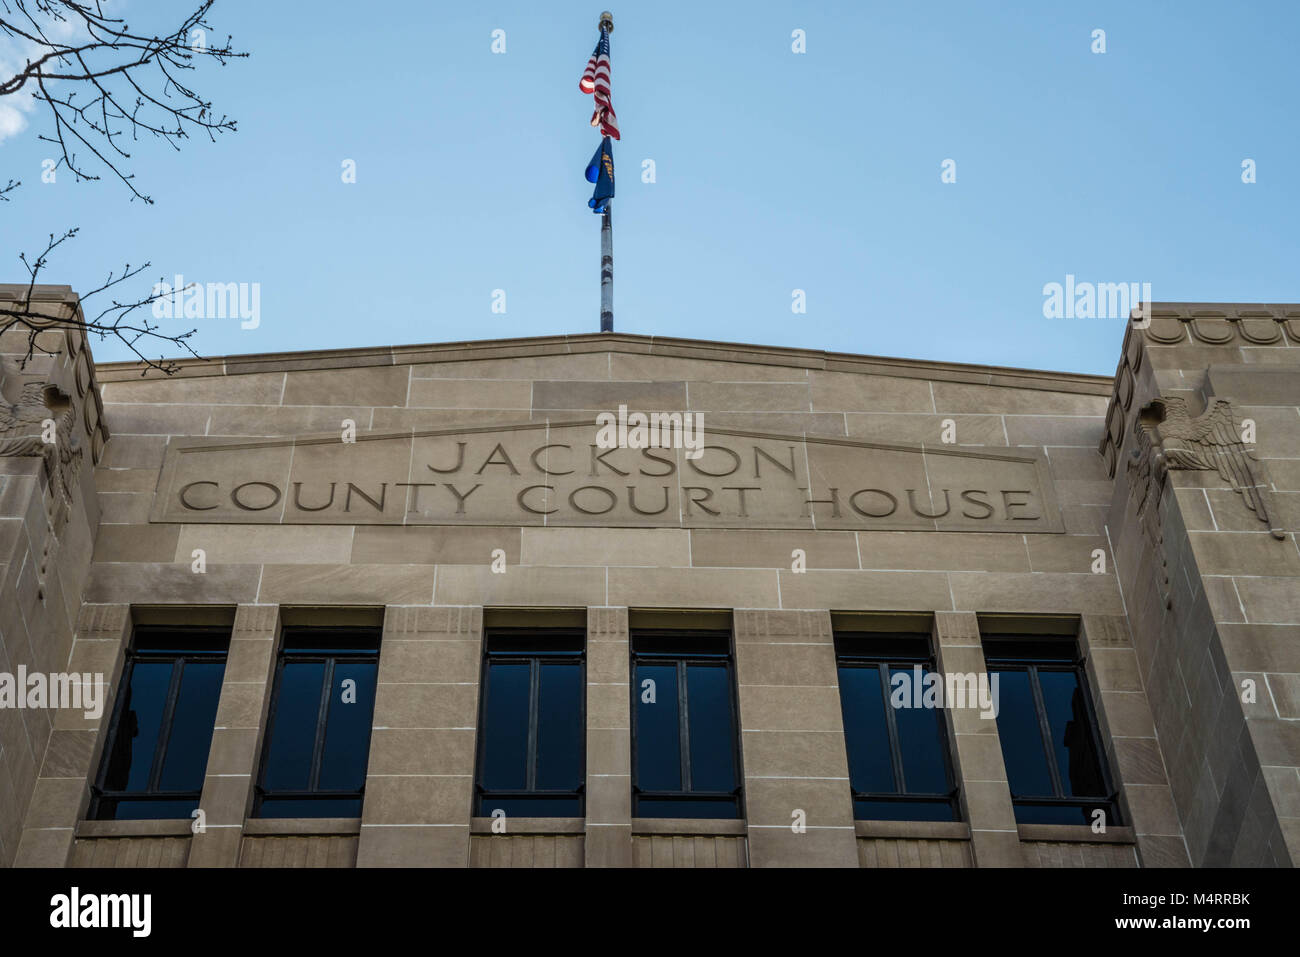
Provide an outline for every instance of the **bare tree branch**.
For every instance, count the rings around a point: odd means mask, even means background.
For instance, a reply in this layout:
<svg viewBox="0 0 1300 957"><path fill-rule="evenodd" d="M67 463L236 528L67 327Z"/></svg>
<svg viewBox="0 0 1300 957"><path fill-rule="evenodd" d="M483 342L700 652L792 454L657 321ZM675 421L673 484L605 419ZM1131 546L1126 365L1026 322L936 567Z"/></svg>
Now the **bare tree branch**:
<svg viewBox="0 0 1300 957"><path fill-rule="evenodd" d="M204 60L222 66L249 53L234 50L229 34L222 43L210 44L208 15L216 0L204 0L164 36L132 29L125 20L106 15L103 0L0 0L0 36L27 50L24 65L11 76L0 75L0 97L29 94L49 120L51 130L38 138L58 146L60 157L54 167L67 166L77 182L99 180L104 169L125 186L132 198L152 205L153 199L138 189L126 162L132 159L131 144L153 136L179 151L182 141L201 131L213 142L218 134L236 131L236 121L213 112L212 103L180 79ZM152 369L170 375L178 368L173 361L149 358L143 350L161 342L180 347L200 359L188 341L196 329L179 334L165 334L147 307L173 293L160 281L148 295L119 298L118 288L150 268L150 263L109 272L103 283L81 295L82 309L65 316L35 296L39 278L53 252L77 235L77 227L57 236L51 233L43 251L31 259L23 252L18 257L29 275L24 295L0 303L0 334L19 328L28 332L24 364L42 349L40 333L50 329L78 329L123 342L142 363L142 376ZM92 318L83 310L87 299L106 295L108 303ZM0 190L2 203L21 182L10 179Z"/></svg>
<svg viewBox="0 0 1300 957"><path fill-rule="evenodd" d="M142 376L151 369L169 375L178 368L175 362L161 358L151 360L142 350L146 343L165 342L183 348L196 358L202 358L187 342L197 330L193 329L180 334L165 334L159 324L149 321L150 311L139 311L175 293L160 280L148 295L120 300L110 293L108 305L92 318L88 314L61 316L41 308L41 301L35 295L40 273L47 265L49 256L60 246L76 236L78 229L74 228L58 236L50 234L45 248L40 254L29 260L25 253L18 256L28 274L28 283L23 293L15 300L0 300L0 336L15 328L27 330L27 351L20 363L21 368L38 352L49 354L40 344L40 333L53 329L80 329L88 335L95 334L102 340L112 337L125 344L143 365ZM82 302L141 275L151 264L147 262L135 268L126 263L121 270L110 272L103 283L81 295Z"/></svg>
<svg viewBox="0 0 1300 957"><path fill-rule="evenodd" d="M59 147L62 161L79 181L100 179L95 167L107 168L136 198L151 204L152 198L135 187L133 174L123 169L123 161L132 158L126 143L139 141L145 134L160 139L179 150L181 141L200 131L214 141L218 134L236 131L236 120L213 113L212 103L180 80L181 71L192 70L204 59L223 65L248 53L234 50L229 34L223 43L209 45L207 36L212 27L206 18L215 0L205 0L164 37L135 31L124 20L105 15L101 0L0 0L0 34L32 48L24 65L10 77L0 76L0 97L26 91L46 109L54 133L39 138ZM78 146L89 152L95 162L78 162ZM54 32L70 34L68 39L55 39Z"/></svg>

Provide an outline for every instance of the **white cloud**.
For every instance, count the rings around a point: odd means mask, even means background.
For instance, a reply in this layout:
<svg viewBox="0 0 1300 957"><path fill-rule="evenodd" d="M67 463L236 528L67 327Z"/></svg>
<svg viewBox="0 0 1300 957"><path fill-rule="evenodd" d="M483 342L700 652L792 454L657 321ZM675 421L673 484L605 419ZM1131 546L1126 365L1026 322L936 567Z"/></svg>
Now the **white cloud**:
<svg viewBox="0 0 1300 957"><path fill-rule="evenodd" d="M34 86L30 81L19 90L0 99L0 142L22 133L28 126L28 117L36 108L36 101L31 94ZM7 80L17 74L28 61L44 54L47 50L34 42L0 34L0 80ZM48 20L43 23L45 34L56 42L68 44L89 35L82 23L70 17L62 21ZM119 15L122 3L106 0L102 6L108 16Z"/></svg>
<svg viewBox="0 0 1300 957"><path fill-rule="evenodd" d="M18 91L0 98L0 142L17 135L28 127L27 114L32 113L35 104L27 85ZM0 80L7 80L17 74L35 49L35 45L26 40L20 42L10 37L0 35Z"/></svg>
<svg viewBox="0 0 1300 957"><path fill-rule="evenodd" d="M23 112L30 112L30 100L23 104L27 106L27 111L21 111L5 103L0 103L0 143L10 137L15 136L27 128L27 120Z"/></svg>

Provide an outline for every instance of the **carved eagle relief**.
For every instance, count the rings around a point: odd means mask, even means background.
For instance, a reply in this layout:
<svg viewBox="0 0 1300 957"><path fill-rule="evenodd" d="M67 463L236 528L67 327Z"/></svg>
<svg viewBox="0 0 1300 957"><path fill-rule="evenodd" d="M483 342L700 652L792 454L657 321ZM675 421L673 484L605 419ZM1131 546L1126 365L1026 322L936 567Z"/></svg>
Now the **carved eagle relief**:
<svg viewBox="0 0 1300 957"><path fill-rule="evenodd" d="M1253 452L1242 440L1229 399L1211 398L1201 416L1191 417L1184 397L1173 396L1155 399L1139 411L1135 430L1138 445L1129 461L1130 497L1136 499L1137 513L1164 566L1163 536L1158 512L1169 470L1215 471L1225 483L1241 496L1245 504L1277 539L1285 539L1285 533L1276 519L1268 487L1261 476L1258 462ZM1166 608L1172 605L1166 569L1164 575Z"/></svg>
<svg viewBox="0 0 1300 957"><path fill-rule="evenodd" d="M71 398L51 383L28 382L23 384L16 402L9 402L0 394L0 456L32 456L42 458L48 492L46 515L50 535L45 542L44 551L37 569L38 595L43 598L45 577L71 510L75 488L83 457L75 432L75 409ZM46 423L54 422L53 442L46 441Z"/></svg>
<svg viewBox="0 0 1300 957"><path fill-rule="evenodd" d="M6 401L0 395L0 437L5 437L1 440L34 434L39 435L41 424L51 416L51 410L45 405L45 394L46 384L39 382L28 382L23 384L17 401L13 403Z"/></svg>

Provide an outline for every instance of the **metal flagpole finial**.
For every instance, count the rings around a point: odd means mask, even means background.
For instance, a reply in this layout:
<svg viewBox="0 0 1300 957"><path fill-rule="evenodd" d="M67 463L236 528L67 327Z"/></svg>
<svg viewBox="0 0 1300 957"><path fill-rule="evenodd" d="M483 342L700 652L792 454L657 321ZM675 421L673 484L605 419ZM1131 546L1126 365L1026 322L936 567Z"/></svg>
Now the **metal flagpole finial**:
<svg viewBox="0 0 1300 957"><path fill-rule="evenodd" d="M607 32L612 32L614 27L612 18L612 14L608 11L604 11L600 16L598 28Z"/></svg>

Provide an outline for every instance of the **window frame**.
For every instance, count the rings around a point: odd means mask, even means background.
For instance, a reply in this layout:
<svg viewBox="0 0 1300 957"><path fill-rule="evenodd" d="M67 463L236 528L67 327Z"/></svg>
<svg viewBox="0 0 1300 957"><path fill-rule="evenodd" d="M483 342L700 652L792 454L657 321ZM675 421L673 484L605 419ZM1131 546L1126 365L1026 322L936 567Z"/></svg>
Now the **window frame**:
<svg viewBox="0 0 1300 957"><path fill-rule="evenodd" d="M1104 807L1107 826L1123 826L1117 782L1110 769L1086 671L1086 660L1074 635L1026 636L1014 634L988 633L981 636L982 647L991 641L1007 647L1019 640L1029 650L1013 656L1005 653L986 654L987 672L1027 671L1041 747L1054 791L1054 795L1017 795L1008 776L1008 784L1013 806L1077 808L1084 812L1090 807ZM1105 794L1074 797L1065 795L1061 775L1052 741L1052 732L1038 675L1040 671L1073 673L1083 701L1087 732L1090 736ZM1031 652L1036 649L1041 652L1036 655Z"/></svg>
<svg viewBox="0 0 1300 957"><path fill-rule="evenodd" d="M578 804L577 815L530 814L526 816L568 818L585 816L586 809L587 743L587 635L585 629L576 627L489 627L484 630L480 673L477 739L475 753L474 792L473 805L478 817L490 816L492 809L485 809L484 802L494 798L502 800L525 800L536 797L575 797ZM487 709L489 705L489 668L494 664L530 664L527 743L526 748L526 780L535 783L537 775L541 661L566 658L576 659L579 667L579 711L581 774L577 790L543 789L528 787L521 791L488 790L483 785L487 741L485 733ZM582 644L578 652L491 651L492 638L537 638L539 646L548 639L575 638Z"/></svg>
<svg viewBox="0 0 1300 957"><path fill-rule="evenodd" d="M838 674L840 667L877 668L881 683L882 705L885 715L891 766L896 783L907 784L895 709L889 703L891 695L890 670L897 666L909 671L915 664L927 667L929 672L944 677L938 666L931 635L922 633L900 632L876 632L841 630L833 633L835 661L842 720L844 716L842 691L839 687ZM961 789L952 754L951 728L945 714L948 705L946 701L944 707L938 709L938 744L949 790L945 792L860 792L853 789L851 767L849 784L855 820L877 820L857 817L857 801L946 804L950 810L950 821L961 821ZM850 651L845 647L852 643L868 646L873 642L883 645L887 642L924 644L925 654L892 653L886 648L878 652ZM845 728L846 758L848 754L848 725L846 721ZM904 818L919 821L925 819Z"/></svg>
<svg viewBox="0 0 1300 957"><path fill-rule="evenodd" d="M731 630L635 628L629 632L631 710L630 720L631 744L630 748L632 817L639 817L641 798L666 801L715 800L720 806L725 797L733 802L734 816L716 820L745 820L745 798L740 717L734 647L734 635ZM727 674L729 711L732 731L731 756L735 787L729 792L701 791L685 789L690 777L689 695L687 689L687 668L691 663L711 667L723 667ZM640 690L636 667L641 664L676 666L678 745L683 791L644 791L638 784L638 737L637 716ZM720 653L637 651L637 640L674 639L717 641L726 650ZM678 819L655 817L651 819Z"/></svg>
<svg viewBox="0 0 1300 957"><path fill-rule="evenodd" d="M124 658L124 662L97 772L91 788L91 800L87 812L87 820L142 820L137 818L101 817L106 803L125 801L157 802L193 800L197 809L202 797L202 781L198 791L163 791L159 787L171 743L171 735L184 678L184 666L190 662L223 664L222 689L225 681L224 665L228 664L231 629L223 627L188 625L135 625ZM144 791L109 791L106 784L128 697L126 692L133 677L135 666L142 662L158 663L172 662L172 672L162 714L147 786ZM187 641L208 638L224 641L224 650L184 650L138 649L139 638L153 635L176 635L178 649ZM212 734L208 740L208 758L211 753ZM218 690L218 707L222 693Z"/></svg>
<svg viewBox="0 0 1300 957"><path fill-rule="evenodd" d="M382 629L378 626L349 626L329 627L307 626L286 626L282 630L255 783L251 817L260 819L269 797L273 805L278 799L303 801L356 799L364 806L365 774L358 790L324 790L314 787L320 776L332 696L334 671L338 661L367 663L373 661L376 667L375 697L378 698L378 669L382 645ZM284 668L289 661L297 663L324 662L326 667L322 679L309 777L309 788L305 790L267 789L264 783L277 721ZM288 638L311 633L323 637L346 635L363 637L374 642L373 650L300 650L287 647ZM366 758L367 762L373 737L373 704L371 724L367 738Z"/></svg>

